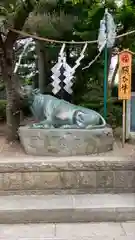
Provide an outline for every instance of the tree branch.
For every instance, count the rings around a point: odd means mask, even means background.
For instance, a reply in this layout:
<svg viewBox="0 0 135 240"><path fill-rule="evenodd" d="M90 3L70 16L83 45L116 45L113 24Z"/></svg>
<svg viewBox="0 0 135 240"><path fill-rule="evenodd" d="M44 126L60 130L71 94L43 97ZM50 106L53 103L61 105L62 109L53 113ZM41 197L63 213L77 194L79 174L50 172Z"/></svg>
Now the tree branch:
<svg viewBox="0 0 135 240"><path fill-rule="evenodd" d="M21 30L22 29L24 25L26 20L28 17L31 11L32 13L34 6L34 5L31 0L27 0L26 3L27 4L22 3L15 15L14 19L13 20L13 25L12 27L17 30ZM8 34L7 35L6 41L5 42L6 46L13 46L13 45L18 37L18 34L9 30Z"/></svg>
<svg viewBox="0 0 135 240"><path fill-rule="evenodd" d="M2 56L5 55L6 55L5 46L2 36L2 33L0 33L0 58L4 57Z"/></svg>
<svg viewBox="0 0 135 240"><path fill-rule="evenodd" d="M0 32L0 47L3 51L4 45L2 37L2 34Z"/></svg>
<svg viewBox="0 0 135 240"><path fill-rule="evenodd" d="M2 34L0 32L0 70L3 75L4 73L4 65L3 58L5 54L5 46L2 38Z"/></svg>

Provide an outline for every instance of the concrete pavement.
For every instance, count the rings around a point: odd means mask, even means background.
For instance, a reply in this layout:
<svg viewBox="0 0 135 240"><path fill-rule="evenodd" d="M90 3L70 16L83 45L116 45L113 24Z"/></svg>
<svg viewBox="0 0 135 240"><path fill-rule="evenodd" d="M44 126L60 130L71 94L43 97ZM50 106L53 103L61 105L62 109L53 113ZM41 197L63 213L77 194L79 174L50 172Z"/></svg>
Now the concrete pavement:
<svg viewBox="0 0 135 240"><path fill-rule="evenodd" d="M0 239L3 240L33 240L31 239L40 240L131 240L135 239L135 222L117 223L111 222L109 223L86 223L80 224L82 223L68 224L28 224L4 225L0 225Z"/></svg>

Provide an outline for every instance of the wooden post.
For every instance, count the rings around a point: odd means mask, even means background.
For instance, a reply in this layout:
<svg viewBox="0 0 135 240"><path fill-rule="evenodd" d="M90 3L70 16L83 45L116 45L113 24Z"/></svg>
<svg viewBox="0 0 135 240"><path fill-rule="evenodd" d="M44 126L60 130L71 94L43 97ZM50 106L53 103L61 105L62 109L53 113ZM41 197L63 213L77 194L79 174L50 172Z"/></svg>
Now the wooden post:
<svg viewBox="0 0 135 240"><path fill-rule="evenodd" d="M131 98L131 83L132 65L132 52L131 52L128 50L123 50L123 51L119 53L119 77L118 94L118 98L123 101L123 105L122 122L122 147L124 147L126 134L126 100L130 100Z"/></svg>
<svg viewBox="0 0 135 240"><path fill-rule="evenodd" d="M126 117L125 119L126 115L126 100L123 100L123 109L122 122L122 147L124 148L125 141L125 137L126 125Z"/></svg>

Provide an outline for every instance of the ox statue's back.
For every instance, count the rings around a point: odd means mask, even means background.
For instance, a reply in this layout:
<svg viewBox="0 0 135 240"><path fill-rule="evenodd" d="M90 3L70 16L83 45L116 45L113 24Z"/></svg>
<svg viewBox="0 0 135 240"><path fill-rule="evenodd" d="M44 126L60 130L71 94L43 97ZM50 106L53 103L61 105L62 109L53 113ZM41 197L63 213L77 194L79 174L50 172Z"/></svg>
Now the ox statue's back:
<svg viewBox="0 0 135 240"><path fill-rule="evenodd" d="M30 88L24 88L24 93L28 100L29 105L33 115L37 122L37 123L31 125L31 128L58 128L85 129L98 128L102 128L106 126L106 122L102 116L98 113L96 111L72 104L66 101L57 98L50 95L41 94L39 90L37 89L33 90Z"/></svg>

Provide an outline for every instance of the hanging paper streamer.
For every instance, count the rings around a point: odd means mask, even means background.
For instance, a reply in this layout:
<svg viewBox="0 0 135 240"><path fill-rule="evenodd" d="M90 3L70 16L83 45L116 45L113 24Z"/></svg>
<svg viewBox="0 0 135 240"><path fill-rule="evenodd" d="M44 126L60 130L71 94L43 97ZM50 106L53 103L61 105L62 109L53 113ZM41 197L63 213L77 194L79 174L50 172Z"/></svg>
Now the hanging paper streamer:
<svg viewBox="0 0 135 240"><path fill-rule="evenodd" d="M75 70L79 67L81 61L84 57L84 53L85 53L87 47L87 43L86 43L83 48L80 54L80 56L76 61L76 63L74 67L73 68L68 65L66 61L65 51L64 53L65 48L65 44L63 44L59 54L58 61L51 70L53 74L52 76L53 82L52 84L53 88L52 92L56 95L61 89L62 87L68 94L72 94L73 90L72 89L73 84L72 80L74 77Z"/></svg>
<svg viewBox="0 0 135 240"><path fill-rule="evenodd" d="M112 48L114 46L116 37L116 26L114 22L114 20L112 16L108 11L106 8L107 20L107 46L108 48Z"/></svg>
<svg viewBox="0 0 135 240"><path fill-rule="evenodd" d="M64 53L65 48L65 44L64 43L61 49L59 54L58 61L52 69L51 69L53 73L52 77L53 81L52 85L53 87L52 93L56 95L61 89L62 88L66 90L69 94L72 94L72 90L71 88L73 84L71 80L72 80L73 77L72 72L72 68L67 64L66 60L65 51Z"/></svg>
<svg viewBox="0 0 135 240"><path fill-rule="evenodd" d="M96 56L88 65L89 66L87 66L81 69L84 70L88 68L98 59L101 54L101 52L99 52Z"/></svg>
<svg viewBox="0 0 135 240"><path fill-rule="evenodd" d="M107 48L112 48L114 45L116 37L116 26L113 19L112 15L108 12L108 9L106 9L105 12L103 19L100 22L100 26L98 38L98 46L99 52L96 56L88 65L89 66L84 67L82 70L89 68L94 62L98 59L106 45L107 42Z"/></svg>
<svg viewBox="0 0 135 240"><path fill-rule="evenodd" d="M86 43L83 48L80 54L80 56L76 61L76 63L74 67L73 68L69 67L69 65L67 66L64 73L65 79L64 81L65 85L64 89L70 94L72 94L72 91L73 93L71 86L72 88L73 84L72 80L74 76L73 76L75 73L75 71L80 65L81 60L84 58L84 54L86 50L87 46L87 43Z"/></svg>
<svg viewBox="0 0 135 240"><path fill-rule="evenodd" d="M22 52L19 57L19 58L18 62L16 62L14 70L14 74L15 72L16 74L21 63L21 61L25 53L29 46L33 43L33 39L29 38L30 39L27 39Z"/></svg>
<svg viewBox="0 0 135 240"><path fill-rule="evenodd" d="M60 69L63 63L64 58L64 54L65 44L63 44L59 54L58 61L51 70L53 74L51 77L53 80L52 84L53 88L52 91L54 95L55 93L55 95L60 91L61 87L60 85L61 81L59 78L61 74Z"/></svg>
<svg viewBox="0 0 135 240"><path fill-rule="evenodd" d="M76 60L76 64L72 69L73 72L75 72L75 71L80 65L81 60L84 58L84 54L86 50L87 46L87 43L86 43L83 48L80 54L80 57Z"/></svg>
<svg viewBox="0 0 135 240"><path fill-rule="evenodd" d="M98 46L99 52L101 52L105 46L107 42L107 48L112 48L114 45L116 37L116 26L114 22L114 20L112 16L108 11L108 9L106 9L105 12L103 19L100 22L100 26L98 40Z"/></svg>
<svg viewBox="0 0 135 240"><path fill-rule="evenodd" d="M102 19L100 22L100 26L98 40L98 46L99 52L101 52L105 46L106 42L106 30L105 23L105 19Z"/></svg>

